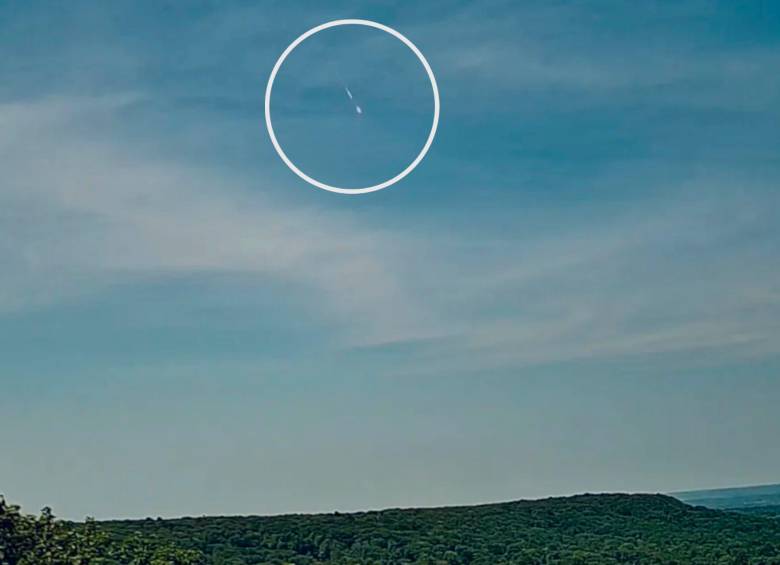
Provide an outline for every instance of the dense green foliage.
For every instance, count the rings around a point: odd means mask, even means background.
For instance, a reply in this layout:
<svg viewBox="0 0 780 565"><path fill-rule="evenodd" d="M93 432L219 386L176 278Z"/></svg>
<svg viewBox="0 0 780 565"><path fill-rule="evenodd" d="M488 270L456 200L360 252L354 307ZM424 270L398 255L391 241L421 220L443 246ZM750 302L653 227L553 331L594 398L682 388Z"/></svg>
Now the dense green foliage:
<svg viewBox="0 0 780 565"><path fill-rule="evenodd" d="M747 514L759 515L775 517L775 518L780 519L780 505L767 505L763 506L757 506L745 508L732 509L736 511Z"/></svg>
<svg viewBox="0 0 780 565"><path fill-rule="evenodd" d="M579 496L466 507L394 510L348 514L294 515L271 517L215 517L102 522L66 523L56 520L48 508L38 516L26 515L0 498L0 565L183 565L306 564L331 563L354 564L600 564L607 563L780 565L780 519L690 506L664 495L583 495Z"/></svg>
<svg viewBox="0 0 780 565"><path fill-rule="evenodd" d="M317 563L370 564L418 563L423 564L607 564L611 563L652 564L780 564L780 520L690 506L663 495L585 495L581 496L453 508L390 510L352 514L294 515L271 517L211 517L168 520L118 521L101 523L101 527L120 538L132 535L157 536L204 553L211 564L232 565L267 563L313 564Z"/></svg>
<svg viewBox="0 0 780 565"><path fill-rule="evenodd" d="M56 520L49 509L45 508L38 517L23 514L18 506L8 505L0 495L0 565L201 565L205 562L202 554L196 550L175 548L169 543L163 542L151 535L143 536L135 533L124 536L121 540L113 539L93 520L76 526Z"/></svg>

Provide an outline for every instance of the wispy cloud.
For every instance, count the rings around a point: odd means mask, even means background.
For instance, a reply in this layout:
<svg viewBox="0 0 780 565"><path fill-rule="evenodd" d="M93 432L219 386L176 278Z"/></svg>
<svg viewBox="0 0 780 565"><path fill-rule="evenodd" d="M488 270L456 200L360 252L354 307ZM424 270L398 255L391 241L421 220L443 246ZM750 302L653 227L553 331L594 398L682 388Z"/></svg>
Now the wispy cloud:
<svg viewBox="0 0 780 565"><path fill-rule="evenodd" d="M0 106L0 121L3 125L1 162L5 175L0 222L4 236L0 260L5 266L0 285L1 306L5 311L59 301L127 277L151 277L182 273L243 273L291 279L311 292L312 310L349 322L363 339L383 341L432 331L421 317L414 295L394 273L391 264L404 247L402 236L385 234L361 225L347 213L321 213L292 204L286 206L252 194L229 172L209 170L194 163L183 163L135 154L134 149L98 134L94 138L83 132L98 114L123 106L125 98L106 100L58 100Z"/></svg>
<svg viewBox="0 0 780 565"><path fill-rule="evenodd" d="M503 238L486 226L485 232L455 233L427 217L428 229L396 222L391 230L361 219L358 211L316 206L266 189L278 181L170 151L163 130L143 134L158 141L154 149L127 133L128 108L180 109L186 97L200 96L239 106L257 96L264 74L293 30L333 17L330 9L296 12L296 26L279 30L248 7L181 21L177 41L167 47L177 54L174 79L153 81L140 70L168 65L158 45L137 44L125 37L89 65L90 71L61 79L55 88L42 79L81 56L86 47L66 37L56 65L28 53L23 82L30 91L0 105L0 164L5 178L0 193L0 312L47 306L109 288L118 281L214 272L284 280L313 318L331 327L336 347L379 346L399 342L419 343L464 367L726 346L776 353L778 273L771 260L777 249L771 183L748 175L749 165L728 177L710 160L694 172L640 180L649 188L614 212L606 209L586 221L571 221L571 213L549 211L543 224L556 226L533 233L519 228ZM454 183L471 165L489 170L497 165L492 159L470 164L469 136L484 133L460 118L471 111L490 121L503 113L541 110L518 95L537 90L562 94L550 103L559 110L593 95L653 115L659 105L705 106L727 114L761 109L762 116L776 116L778 52L770 46L713 47L705 51L689 40L683 30L664 28L665 48L653 43L653 21L676 15L682 22L714 9L694 2L660 14L650 4L620 16L633 20L646 19L642 41L631 41L613 25L616 14L587 11L573 5L530 4L509 11L471 6L449 9L445 22L422 7L413 18L399 12L391 23L418 42L440 76L446 102L440 143L454 144L450 153L445 148L433 157ZM690 151L691 144L702 153L717 145L701 125L680 135L648 136L648 127L669 127L677 135L673 118L665 126L650 119L630 135L651 138L640 165L590 172L589 185L635 183L650 168L671 166L652 152ZM186 118L174 122L188 140L207 137L215 143L231 135L218 104L195 126ZM331 80L334 67L323 67L304 77L313 84ZM113 59L136 91L114 86ZM218 74L229 52L236 84ZM501 98L502 105L476 106L470 104L480 95ZM66 94L99 83L101 97ZM93 17L110 28L111 10L95 10ZM557 144L589 132L551 133ZM741 148L719 145L718 157L729 159ZM110 34L90 34L88 45L104 45ZM717 132L745 134L742 122ZM372 42L339 48L371 52ZM624 156L599 155L608 165ZM553 166L579 174L563 160ZM23 38L23 25L7 31ZM519 150L506 158L529 159ZM545 152L526 141L522 149ZM485 174L484 183L495 182L497 174Z"/></svg>
<svg viewBox="0 0 780 565"><path fill-rule="evenodd" d="M491 2L489 6L468 4L449 12L444 20L412 24L407 32L421 39L433 56L434 65L445 81L469 81L471 96L498 98L510 90L517 93L516 104L500 108L506 113L525 109L524 101L541 92L562 97L548 101L571 109L590 104L602 105L605 100L614 105L676 106L769 112L776 115L776 101L780 88L780 78L772 71L780 61L780 47L775 43L734 42L715 35L703 44L700 33L711 18L730 18L736 16L727 4L684 2L671 6L650 2L640 5L613 6L610 10L597 10L589 3L525 3L507 11L505 2ZM754 87L746 91L745 83Z"/></svg>
<svg viewBox="0 0 780 565"><path fill-rule="evenodd" d="M774 356L780 352L780 271L772 260L780 251L780 242L772 235L778 201L769 187L729 187L705 178L679 188L678 198L649 201L623 211L604 224L580 223L560 219L555 235L526 238L513 243L486 240L478 243L489 259L476 259L440 266L439 280L445 280L436 295L448 297L437 304L441 312L450 313L449 325L460 332L449 340L422 345L428 356L439 357L450 370L476 371L489 367L511 367L594 358L609 359L639 355L688 353L713 359Z"/></svg>
<svg viewBox="0 0 780 565"><path fill-rule="evenodd" d="M189 162L155 158L90 129L99 116L111 115L137 98L123 96L109 99L57 99L0 106L2 165L5 175L0 224L3 233L0 305L6 312L70 300L124 280L188 274L232 273L285 280L302 291L312 320L327 320L338 348L408 342L436 351L448 365L455 360L461 368L546 362L575 358L729 347L777 354L780 273L771 261L778 245L760 234L771 229L773 196L760 186L738 193L705 179L680 187L681 197L626 209L606 224L561 221L559 229L512 242L486 233L483 238L423 237L412 229L403 233L365 225L348 212L311 210L293 202L274 202L247 191L238 177Z"/></svg>

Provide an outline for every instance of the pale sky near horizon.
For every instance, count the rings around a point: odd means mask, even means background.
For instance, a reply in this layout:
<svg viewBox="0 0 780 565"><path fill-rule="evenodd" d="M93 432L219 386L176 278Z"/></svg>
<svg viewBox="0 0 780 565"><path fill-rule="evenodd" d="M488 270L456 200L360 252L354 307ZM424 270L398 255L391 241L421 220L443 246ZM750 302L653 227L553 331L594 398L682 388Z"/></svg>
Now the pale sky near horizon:
<svg viewBox="0 0 780 565"><path fill-rule="evenodd" d="M76 0L67 4L41 1L0 4L0 413L0 493L32 512L46 505L67 518L287 513L473 503L598 491L663 491L780 482L780 374L780 10L774 2L532 2L439 0L430 2L111 2ZM368 18L396 28L422 49L437 76L443 105L438 137L422 165L398 185L374 194L349 198L315 189L294 176L276 156L264 128L263 91L274 61L291 41L314 25L340 18ZM292 158L315 177L350 186L373 183L397 172L419 149L430 125L431 91L421 66L402 44L374 29L332 29L300 45L280 72L273 99L277 134Z"/></svg>

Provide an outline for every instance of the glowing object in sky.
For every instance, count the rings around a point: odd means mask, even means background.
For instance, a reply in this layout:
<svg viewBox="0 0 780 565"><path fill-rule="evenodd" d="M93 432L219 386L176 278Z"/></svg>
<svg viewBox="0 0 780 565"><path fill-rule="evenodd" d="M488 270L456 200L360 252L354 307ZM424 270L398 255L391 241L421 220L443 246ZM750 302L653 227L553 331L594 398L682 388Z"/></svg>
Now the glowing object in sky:
<svg viewBox="0 0 780 565"><path fill-rule="evenodd" d="M279 157L290 170L304 181L320 189L336 193L354 195L378 191L396 184L412 172L426 156L435 138L440 116L440 97L436 78L427 60L414 43L398 31L383 24L369 20L353 19L342 19L327 22L311 28L293 41L282 53L274 65L266 86L264 104L266 128L272 144ZM345 188L327 184L307 175L285 153L276 136L272 122L271 103L274 82L281 67L291 52L308 38L324 30L336 27L353 25L363 26L380 30L393 36L409 48L419 60L430 80L433 96L433 117L430 131L424 145L416 157L399 173L393 177L374 185L358 188Z"/></svg>
<svg viewBox="0 0 780 565"><path fill-rule="evenodd" d="M349 99L354 103L354 97L352 93L349 88L345 85L345 91ZM355 103L355 110L358 115L362 115L363 114L363 110L362 109L359 105Z"/></svg>

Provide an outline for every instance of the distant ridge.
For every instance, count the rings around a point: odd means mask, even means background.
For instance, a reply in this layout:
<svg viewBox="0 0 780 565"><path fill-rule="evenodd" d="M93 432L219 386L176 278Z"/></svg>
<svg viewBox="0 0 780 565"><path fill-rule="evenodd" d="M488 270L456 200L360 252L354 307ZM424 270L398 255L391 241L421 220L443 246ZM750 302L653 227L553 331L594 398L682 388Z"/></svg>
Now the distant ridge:
<svg viewBox="0 0 780 565"><path fill-rule="evenodd" d="M780 506L780 483L763 485L736 487L676 492L670 495L688 504L717 509L744 509L773 506Z"/></svg>
<svg viewBox="0 0 780 565"><path fill-rule="evenodd" d="M394 509L347 513L125 520L99 522L98 527L114 538L123 539L138 535L202 553L207 565L291 564L300 565L343 564L497 565L586 564L692 563L709 564L780 563L780 520L757 516L690 506L671 496L656 494L588 494L568 497L466 506Z"/></svg>

